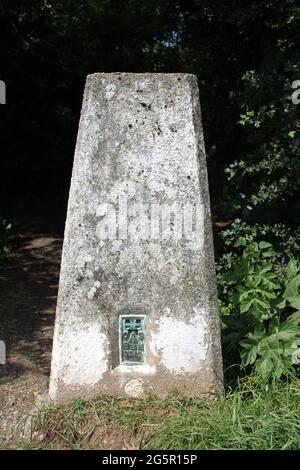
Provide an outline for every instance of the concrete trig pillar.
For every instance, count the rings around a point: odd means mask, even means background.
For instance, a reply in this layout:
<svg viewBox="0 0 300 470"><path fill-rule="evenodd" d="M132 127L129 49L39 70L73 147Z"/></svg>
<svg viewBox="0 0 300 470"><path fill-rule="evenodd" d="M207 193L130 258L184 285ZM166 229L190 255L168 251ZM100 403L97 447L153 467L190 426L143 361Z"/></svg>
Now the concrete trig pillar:
<svg viewBox="0 0 300 470"><path fill-rule="evenodd" d="M101 73L88 76L84 96L71 184L61 269L49 396L58 401L74 397L93 398L102 393L138 397L147 391L162 396L173 390L186 394L219 396L222 390L222 366L208 184L197 81L195 76L184 74L154 74Z"/></svg>

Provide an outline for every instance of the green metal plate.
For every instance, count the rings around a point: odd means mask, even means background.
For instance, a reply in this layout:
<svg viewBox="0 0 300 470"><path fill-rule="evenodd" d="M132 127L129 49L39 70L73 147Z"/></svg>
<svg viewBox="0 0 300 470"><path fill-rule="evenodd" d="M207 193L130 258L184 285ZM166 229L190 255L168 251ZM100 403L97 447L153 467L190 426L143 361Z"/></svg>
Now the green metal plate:
<svg viewBox="0 0 300 470"><path fill-rule="evenodd" d="M123 315L125 316L121 316L120 323L120 332L121 340L120 344L121 350L121 363L136 364L144 363L145 349L145 317L143 316Z"/></svg>

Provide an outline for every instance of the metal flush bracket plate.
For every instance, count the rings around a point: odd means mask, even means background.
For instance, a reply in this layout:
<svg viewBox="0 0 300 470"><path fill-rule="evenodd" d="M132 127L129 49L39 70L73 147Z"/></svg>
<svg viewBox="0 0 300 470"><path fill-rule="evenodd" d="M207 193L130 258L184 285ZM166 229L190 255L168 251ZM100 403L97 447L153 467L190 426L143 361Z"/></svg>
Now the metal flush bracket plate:
<svg viewBox="0 0 300 470"><path fill-rule="evenodd" d="M130 365L145 364L145 315L129 315L121 315L120 318L119 330L120 340L120 363Z"/></svg>

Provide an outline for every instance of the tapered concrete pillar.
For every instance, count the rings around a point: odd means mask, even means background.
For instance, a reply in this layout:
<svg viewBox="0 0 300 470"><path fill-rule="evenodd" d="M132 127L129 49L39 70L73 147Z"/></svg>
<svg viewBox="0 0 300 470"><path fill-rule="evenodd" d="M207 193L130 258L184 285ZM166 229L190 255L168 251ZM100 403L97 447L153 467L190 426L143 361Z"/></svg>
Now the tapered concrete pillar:
<svg viewBox="0 0 300 470"><path fill-rule="evenodd" d="M50 397L59 401L74 397L93 398L102 393L137 397L149 391L160 396L175 390L187 394L219 396L222 390L222 367L219 323L216 299L216 286L207 173L196 76L184 74L100 74L88 75L84 96L71 184L61 269L50 384Z"/></svg>

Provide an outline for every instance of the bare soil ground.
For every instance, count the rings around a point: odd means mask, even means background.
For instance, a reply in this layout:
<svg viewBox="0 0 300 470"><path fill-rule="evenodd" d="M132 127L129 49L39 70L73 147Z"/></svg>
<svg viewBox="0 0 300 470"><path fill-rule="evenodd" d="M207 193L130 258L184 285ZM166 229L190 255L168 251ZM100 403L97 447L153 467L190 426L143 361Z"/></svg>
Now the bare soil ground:
<svg viewBox="0 0 300 470"><path fill-rule="evenodd" d="M24 415L32 410L38 397L47 391L49 378L53 331L58 283L63 231L64 207L49 207L46 200L37 202L27 201L19 204L17 217L18 225L18 232L16 254L6 262L0 265L0 339L6 343L6 365L0 365L0 447L13 447L20 440L22 427L17 426Z"/></svg>

